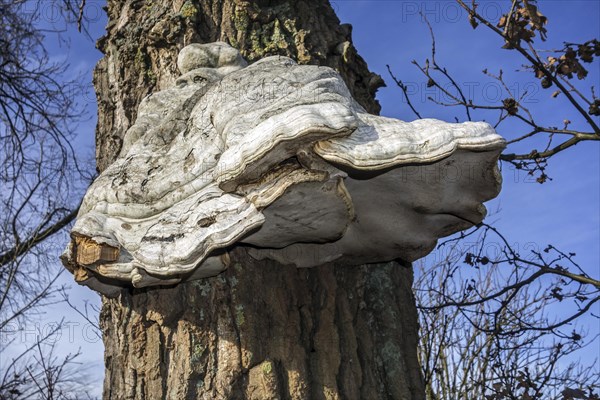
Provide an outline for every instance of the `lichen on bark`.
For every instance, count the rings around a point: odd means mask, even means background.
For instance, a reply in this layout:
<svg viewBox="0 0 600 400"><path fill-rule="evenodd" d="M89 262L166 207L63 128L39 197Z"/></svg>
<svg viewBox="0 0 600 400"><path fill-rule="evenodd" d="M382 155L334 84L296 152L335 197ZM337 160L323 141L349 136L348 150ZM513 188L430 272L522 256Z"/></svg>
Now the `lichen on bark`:
<svg viewBox="0 0 600 400"><path fill-rule="evenodd" d="M135 120L138 105L147 94L170 87L178 76L176 65L177 54L187 44L223 41L235 46L250 63L268 55L282 55L294 58L300 63L331 66L340 73L357 101L370 113L379 113L380 107L374 96L377 89L383 85L383 79L369 71L365 62L352 46L350 25L341 25L328 2L315 0L263 2L257 1L225 0L173 0L164 2L130 0L123 2L109 1L107 7L109 21L106 35L98 41L98 47L106 55L97 65L94 76L99 108L99 120L96 138L97 167L100 172L113 162L119 152L124 134Z"/></svg>

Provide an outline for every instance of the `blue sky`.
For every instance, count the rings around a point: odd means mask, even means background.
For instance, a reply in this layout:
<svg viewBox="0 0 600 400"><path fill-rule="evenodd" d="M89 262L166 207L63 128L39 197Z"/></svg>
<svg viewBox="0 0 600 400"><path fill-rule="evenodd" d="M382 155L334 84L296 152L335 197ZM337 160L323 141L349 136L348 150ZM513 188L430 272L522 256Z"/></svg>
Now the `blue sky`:
<svg viewBox="0 0 600 400"><path fill-rule="evenodd" d="M502 67L512 89L518 92L529 91L528 104L540 119L551 125L561 125L563 119L572 119L574 127L580 126L579 119L562 102L549 99L551 91L536 90L537 82L528 72L516 72L523 60L511 52L500 49L502 42L482 26L474 31L468 23L466 14L451 1L336 1L332 3L342 23L352 23L354 44L373 72L379 73L389 86L380 90L377 96L383 107L381 114L407 120L416 119L386 71L386 64L390 65L395 75L417 89L426 89L424 78L410 62L414 59L421 62L430 56L430 39L428 30L418 12L424 12L432 24L437 40L437 59L461 82L466 82L479 99L497 97L497 85L481 73L484 67L495 73ZM550 160L549 174L554 180L543 185L533 182L525 175L505 166L503 193L487 205L490 210L500 209L491 219L518 248L525 248L530 242L541 248L551 243L566 251L577 253L577 260L593 276L600 277L600 147L598 143L584 143ZM562 40L578 42L600 37L600 1L541 1L540 8L549 20L549 40L538 46L543 49L560 48ZM93 155L95 115L95 99L91 85L91 71L101 55L84 35L69 31L66 35L71 42L70 48L58 46L55 40L48 39L51 52L57 59L68 58L73 74L81 72L85 79L80 83L89 89L82 103L87 105L90 119L79 127L78 148L89 156ZM64 317L73 323L73 341L66 333L60 340L62 352L76 351L80 345L84 351L83 361L96 366L96 376L100 378L102 373L102 346L98 340L86 340L85 322L62 307L51 310L45 317L46 322ZM456 117L460 120L466 119L461 110L432 105L420 94L412 99L423 116L451 121ZM89 28L95 40L102 34L105 23L100 1L88 1L86 14L94 22ZM72 285L72 298L80 302L87 299L98 303L98 296L87 289L73 284L70 276L66 273L63 281ZM507 2L484 1L479 11L495 20ZM588 84L594 84L600 93L600 73L597 61L589 70ZM499 132L507 137L520 133L518 125L507 124ZM490 114L475 114L474 119L490 119ZM427 95L440 95L428 90Z"/></svg>

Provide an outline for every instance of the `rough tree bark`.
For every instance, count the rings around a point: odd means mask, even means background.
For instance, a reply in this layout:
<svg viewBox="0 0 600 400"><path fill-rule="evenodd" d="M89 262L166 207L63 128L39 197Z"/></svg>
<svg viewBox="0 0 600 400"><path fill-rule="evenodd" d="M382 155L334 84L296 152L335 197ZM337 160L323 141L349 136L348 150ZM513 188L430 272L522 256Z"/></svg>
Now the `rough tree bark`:
<svg viewBox="0 0 600 400"><path fill-rule="evenodd" d="M125 291L116 299L104 299L101 322L104 337L106 370L104 399L423 399L424 395L417 359L417 320L415 302L411 291L412 268L401 262L356 267L329 265L303 270L266 261L255 261L239 248L231 252L233 267L217 277L183 284L170 288ZM371 73L352 45L350 26L340 24L327 0L275 1L210 0L195 1L108 0L108 34L97 43L105 55L96 68L95 81L99 106L99 120L97 130L97 158L100 171L116 158L125 132L135 119L138 104L146 94L170 86L178 75L175 62L179 49L192 42L225 41L238 48L250 62L271 54L288 55L303 63L331 66L339 71L357 99L365 108L374 113L380 110L373 94L383 83L379 76Z"/></svg>

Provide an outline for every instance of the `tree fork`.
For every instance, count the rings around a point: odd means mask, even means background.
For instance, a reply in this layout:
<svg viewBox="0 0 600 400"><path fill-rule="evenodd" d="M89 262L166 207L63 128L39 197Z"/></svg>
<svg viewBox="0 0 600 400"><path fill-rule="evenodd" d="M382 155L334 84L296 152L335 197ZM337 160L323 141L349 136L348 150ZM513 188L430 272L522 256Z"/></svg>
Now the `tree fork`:
<svg viewBox="0 0 600 400"><path fill-rule="evenodd" d="M423 399L424 395L417 357L417 319L415 302L411 291L412 271L410 265L396 263L362 266L327 265L303 270L266 260L256 261L238 247L231 252L232 267L217 277L185 283L169 288L124 291L117 299L104 299L101 322L106 352L104 399ZM338 70L359 102L371 113L380 111L373 94L383 83L379 76L371 73L352 45L349 25L340 25L328 1L251 1L229 0L188 1L174 0L166 2L109 0L107 8L109 17L108 32L97 44L105 55L96 68L95 79L99 108L97 135L97 166L101 171L117 157L125 131L135 120L138 103L150 92L160 90L172 84L177 76L175 60L180 49L192 42L225 41L237 47L249 62L274 54L290 56L302 63L326 65Z"/></svg>

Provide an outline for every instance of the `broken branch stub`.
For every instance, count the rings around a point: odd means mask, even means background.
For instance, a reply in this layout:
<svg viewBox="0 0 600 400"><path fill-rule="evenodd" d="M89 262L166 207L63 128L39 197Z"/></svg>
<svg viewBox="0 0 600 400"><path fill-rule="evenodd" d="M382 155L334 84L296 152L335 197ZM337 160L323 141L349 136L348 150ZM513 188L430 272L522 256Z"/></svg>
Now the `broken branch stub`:
<svg viewBox="0 0 600 400"><path fill-rule="evenodd" d="M383 262L399 258L412 262L434 249L437 239L479 223L486 214L482 203L498 195L501 183L496 161L506 142L486 123L474 122L455 124L429 119L407 122L368 114L354 99L338 73L327 67L300 65L286 57L268 57L248 66L237 51L224 43L192 44L181 51L177 64L183 74L172 88L149 95L140 105L137 120L127 132L119 158L103 172L89 188L72 231L72 240L61 259L78 281L108 296L116 295L122 286L144 287L169 284L216 275L228 267L227 250L233 246L247 246L253 258L268 258L300 267L311 267L331 262L360 264Z"/></svg>

